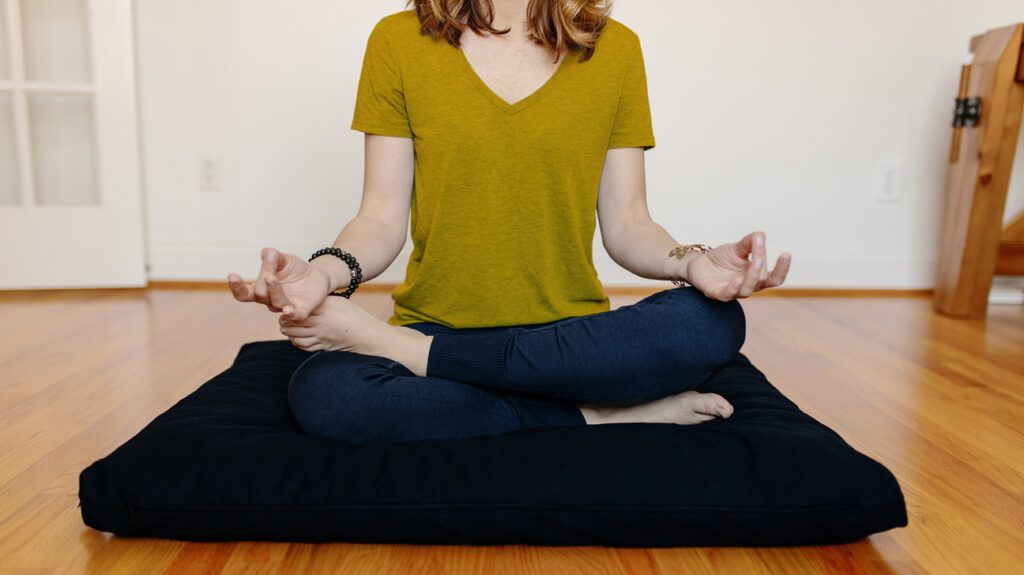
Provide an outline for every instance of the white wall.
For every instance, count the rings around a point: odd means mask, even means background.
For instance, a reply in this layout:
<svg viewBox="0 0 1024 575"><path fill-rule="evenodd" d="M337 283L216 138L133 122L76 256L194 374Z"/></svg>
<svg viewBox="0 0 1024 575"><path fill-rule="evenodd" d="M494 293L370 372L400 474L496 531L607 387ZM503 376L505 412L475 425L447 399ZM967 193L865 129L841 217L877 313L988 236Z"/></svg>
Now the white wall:
<svg viewBox="0 0 1024 575"><path fill-rule="evenodd" d="M789 286L931 288L937 254L953 98L971 34L1024 20L1024 4L1019 0L717 1L618 0L612 15L640 33L647 65L657 146L647 155L649 204L653 215L681 242L723 243L759 228L767 231L771 260L784 250L795 254ZM348 129L366 36L379 17L404 8L402 1L344 2L326 0L139 0L137 4L140 85L151 266L153 279L223 279L230 270L254 277L260 248L266 244L303 254L329 243L357 209L362 182L362 134ZM902 165L902 203L875 204L879 164L895 161ZM608 285L646 285L664 283L641 279L618 267L605 254L596 236L595 257L601 279ZM218 193L198 190L197 157L219 157L222 174ZM400 282L411 241L403 254L378 281ZM1015 175L1012 206L1024 206L1024 175Z"/></svg>

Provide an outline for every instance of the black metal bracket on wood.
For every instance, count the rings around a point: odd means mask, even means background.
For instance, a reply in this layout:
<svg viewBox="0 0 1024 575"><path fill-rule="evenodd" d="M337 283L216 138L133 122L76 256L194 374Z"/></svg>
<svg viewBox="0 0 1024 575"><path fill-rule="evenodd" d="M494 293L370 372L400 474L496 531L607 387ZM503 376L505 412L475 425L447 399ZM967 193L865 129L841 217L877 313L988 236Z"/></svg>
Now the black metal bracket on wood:
<svg viewBox="0 0 1024 575"><path fill-rule="evenodd" d="M979 123L981 116L981 99L976 98L957 98L954 114L953 128L970 127L974 127Z"/></svg>

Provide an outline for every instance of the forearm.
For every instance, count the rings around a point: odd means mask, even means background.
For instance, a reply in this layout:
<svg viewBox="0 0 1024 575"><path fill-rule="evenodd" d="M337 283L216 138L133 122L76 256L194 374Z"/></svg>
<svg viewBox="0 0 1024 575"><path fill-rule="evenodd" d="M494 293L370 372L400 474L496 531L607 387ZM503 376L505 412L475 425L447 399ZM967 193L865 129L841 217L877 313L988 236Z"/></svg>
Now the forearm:
<svg viewBox="0 0 1024 575"><path fill-rule="evenodd" d="M691 251L681 259L668 256L669 252L680 244L660 225L648 217L626 225L604 240L604 245L610 256L617 264L638 276L650 279L667 280L679 279L684 281L688 276L688 263L701 254Z"/></svg>
<svg viewBox="0 0 1024 575"><path fill-rule="evenodd" d="M359 263L363 284L382 273L394 260L400 252L405 242L406 232L405 228L397 229L367 215L361 214L351 219L335 239L333 246L343 249L353 255ZM313 260L312 264L326 270L331 279L331 291L349 286L352 275L346 263L338 258L330 255L324 255Z"/></svg>

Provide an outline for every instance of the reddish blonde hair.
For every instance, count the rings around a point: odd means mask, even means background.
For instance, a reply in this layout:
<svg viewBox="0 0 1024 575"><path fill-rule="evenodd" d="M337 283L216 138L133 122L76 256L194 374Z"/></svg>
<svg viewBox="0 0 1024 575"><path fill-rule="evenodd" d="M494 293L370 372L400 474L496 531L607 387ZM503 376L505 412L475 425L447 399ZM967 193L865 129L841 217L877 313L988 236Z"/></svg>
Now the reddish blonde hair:
<svg viewBox="0 0 1024 575"><path fill-rule="evenodd" d="M555 62L563 51L582 50L581 62L589 59L594 52L596 41L605 26L611 7L611 0L530 0L526 11L530 38L537 44L548 48L553 54ZM493 0L407 0L406 5L413 4L421 25L421 33L428 34L434 38L444 37L452 46L459 47L460 34L467 26L477 34L482 30L494 34L507 34L511 29L498 30L493 27Z"/></svg>

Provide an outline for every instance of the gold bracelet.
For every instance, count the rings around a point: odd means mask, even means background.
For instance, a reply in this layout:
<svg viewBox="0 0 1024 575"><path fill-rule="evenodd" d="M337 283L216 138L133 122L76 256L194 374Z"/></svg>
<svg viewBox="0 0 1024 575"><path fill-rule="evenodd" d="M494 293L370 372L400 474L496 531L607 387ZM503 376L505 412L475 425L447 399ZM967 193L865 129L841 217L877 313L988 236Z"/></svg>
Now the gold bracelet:
<svg viewBox="0 0 1024 575"><path fill-rule="evenodd" d="M678 259L682 259L689 251L696 251L703 254L709 252L712 248L708 245L696 243L698 244L691 244L679 245L671 250L668 255L670 257L675 257ZM687 287L692 285L683 280L671 279L673 284L679 287Z"/></svg>

